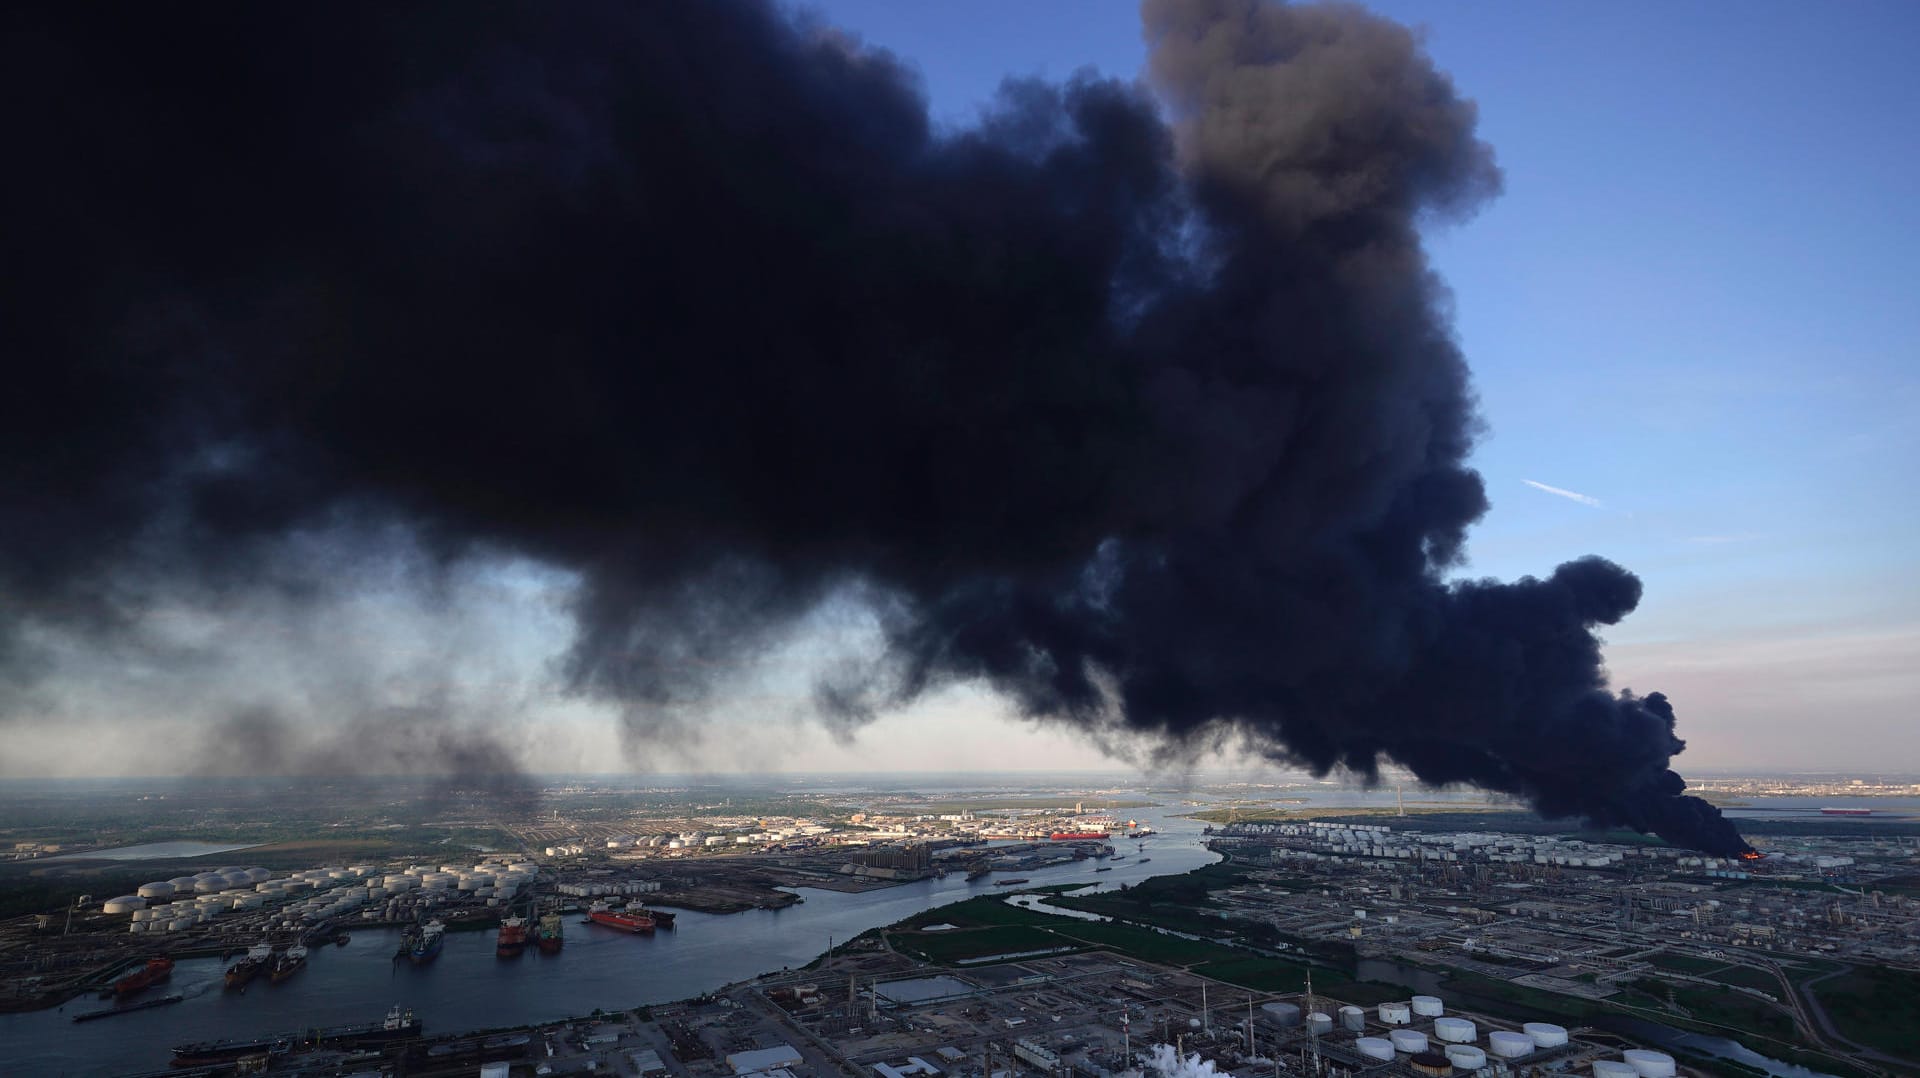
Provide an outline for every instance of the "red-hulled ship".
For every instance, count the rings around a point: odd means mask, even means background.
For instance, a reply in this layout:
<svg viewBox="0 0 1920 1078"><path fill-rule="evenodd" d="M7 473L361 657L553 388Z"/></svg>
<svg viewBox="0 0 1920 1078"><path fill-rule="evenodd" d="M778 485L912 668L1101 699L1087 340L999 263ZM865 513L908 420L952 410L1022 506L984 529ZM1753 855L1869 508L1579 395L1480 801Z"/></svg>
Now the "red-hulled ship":
<svg viewBox="0 0 1920 1078"><path fill-rule="evenodd" d="M1064 831L1062 832L1055 832L1050 835L1051 841L1100 840L1104 840L1110 837L1109 831Z"/></svg>
<svg viewBox="0 0 1920 1078"><path fill-rule="evenodd" d="M154 984L169 978L174 966L173 960L165 957L157 957L148 960L143 968L115 982L113 989L116 995L123 996L138 992Z"/></svg>
<svg viewBox="0 0 1920 1078"><path fill-rule="evenodd" d="M517 957L523 952L528 937L528 933L525 920L518 916L509 916L501 922L496 941L496 952L498 957L506 958Z"/></svg>
<svg viewBox="0 0 1920 1078"><path fill-rule="evenodd" d="M596 923L636 933L652 933L655 928L655 922L652 916L644 912L634 911L616 911L597 904L589 910L589 920Z"/></svg>

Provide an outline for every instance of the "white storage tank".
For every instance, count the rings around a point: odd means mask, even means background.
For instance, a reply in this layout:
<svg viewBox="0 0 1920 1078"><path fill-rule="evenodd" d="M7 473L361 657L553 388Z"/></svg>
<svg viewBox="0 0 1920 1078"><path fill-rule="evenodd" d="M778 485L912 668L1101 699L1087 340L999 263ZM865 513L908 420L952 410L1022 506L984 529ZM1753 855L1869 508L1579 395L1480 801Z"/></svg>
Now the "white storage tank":
<svg viewBox="0 0 1920 1078"><path fill-rule="evenodd" d="M252 867L246 870L254 883L258 884L266 881L272 879L272 872L264 867Z"/></svg>
<svg viewBox="0 0 1920 1078"><path fill-rule="evenodd" d="M135 895L126 895L107 899L102 906L102 912L109 914L131 914L137 910L144 909L146 905L145 899Z"/></svg>
<svg viewBox="0 0 1920 1078"><path fill-rule="evenodd" d="M1355 1043L1355 1047L1359 1054L1378 1060L1391 1061L1395 1056L1394 1046L1389 1039L1374 1037L1359 1037Z"/></svg>
<svg viewBox="0 0 1920 1078"><path fill-rule="evenodd" d="M175 893L192 891L197 881L196 876L188 876L176 877L167 881L174 889Z"/></svg>
<svg viewBox="0 0 1920 1078"><path fill-rule="evenodd" d="M1444 1007L1441 999L1435 996L1423 995L1416 995L1411 998L1411 1009L1414 1014L1423 1017L1436 1017L1444 1014Z"/></svg>
<svg viewBox="0 0 1920 1078"><path fill-rule="evenodd" d="M190 916L177 917L168 923L168 930L177 932L186 930L193 927L196 922L196 917Z"/></svg>
<svg viewBox="0 0 1920 1078"><path fill-rule="evenodd" d="M1523 1023L1522 1029L1532 1040L1536 1047L1546 1048L1564 1046L1568 1040L1568 1033L1565 1028L1557 1024L1538 1022Z"/></svg>
<svg viewBox="0 0 1920 1078"><path fill-rule="evenodd" d="M1524 1057L1533 1051L1534 1045L1532 1038L1526 1034L1508 1031L1495 1031L1489 1035L1489 1048L1491 1055L1506 1059L1515 1059Z"/></svg>
<svg viewBox="0 0 1920 1078"><path fill-rule="evenodd" d="M1481 1048L1463 1044L1449 1044L1445 1049L1445 1054L1457 1069L1466 1070L1476 1070L1486 1066L1486 1054Z"/></svg>
<svg viewBox="0 0 1920 1078"><path fill-rule="evenodd" d="M1405 1025L1411 1021L1411 1010L1408 1003L1383 1003L1378 1006L1377 1011L1380 1021L1385 1024L1394 1025Z"/></svg>
<svg viewBox="0 0 1920 1078"><path fill-rule="evenodd" d="M1339 1016L1341 1024L1346 1030L1358 1032L1365 1029L1365 1013L1362 1008L1350 1005L1339 1008Z"/></svg>
<svg viewBox="0 0 1920 1078"><path fill-rule="evenodd" d="M212 894L224 889L227 885L225 877L217 874L206 874L195 878L193 889L197 894Z"/></svg>
<svg viewBox="0 0 1920 1078"><path fill-rule="evenodd" d="M1405 1029L1395 1029L1389 1032L1389 1039L1396 1051L1412 1054L1427 1051L1428 1047L1428 1040L1425 1034L1417 1030Z"/></svg>
<svg viewBox="0 0 1920 1078"><path fill-rule="evenodd" d="M1631 1066L1640 1078L1673 1078L1676 1072L1675 1061L1671 1055L1659 1051L1643 1049L1630 1049L1623 1053L1624 1062Z"/></svg>
<svg viewBox="0 0 1920 1078"><path fill-rule="evenodd" d="M150 926L150 922L140 921L129 921L129 932L145 932L149 930Z"/></svg>
<svg viewBox="0 0 1920 1078"><path fill-rule="evenodd" d="M1456 1017L1443 1017L1435 1019L1433 1026L1435 1035L1440 1041L1459 1044L1471 1043L1476 1039L1477 1029L1472 1021Z"/></svg>
<svg viewBox="0 0 1920 1078"><path fill-rule="evenodd" d="M1332 1017L1322 1012L1312 1012L1307 1017L1307 1027L1310 1032L1319 1033L1326 1033L1331 1031L1333 1024Z"/></svg>
<svg viewBox="0 0 1920 1078"><path fill-rule="evenodd" d="M1638 1073L1632 1065L1622 1061L1597 1059L1592 1062L1592 1070L1593 1078L1638 1078Z"/></svg>
<svg viewBox="0 0 1920 1078"><path fill-rule="evenodd" d="M176 891L172 883L164 881L158 881L142 884L136 891L137 896L146 899L170 899Z"/></svg>

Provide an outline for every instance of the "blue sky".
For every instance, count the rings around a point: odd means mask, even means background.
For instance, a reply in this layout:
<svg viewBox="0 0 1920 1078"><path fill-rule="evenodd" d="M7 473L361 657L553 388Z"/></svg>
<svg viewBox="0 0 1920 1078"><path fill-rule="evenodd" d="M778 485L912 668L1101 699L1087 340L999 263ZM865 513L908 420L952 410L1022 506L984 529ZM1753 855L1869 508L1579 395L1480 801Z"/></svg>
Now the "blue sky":
<svg viewBox="0 0 1920 1078"><path fill-rule="evenodd" d="M1920 499L1916 499L1920 404L1920 88L1913 64L1920 8L1906 3L1679 5L1374 4L1371 9L1426 29L1429 52L1481 108L1481 129L1506 173L1506 192L1473 220L1429 235L1436 266L1455 294L1458 332L1474 371L1489 432L1475 456L1495 507L1473 536L1469 573L1511 579L1586 553L1603 553L1641 574L1648 592L1639 612L1607 634L1615 682L1674 696L1694 766L1920 767ZM1084 67L1131 79L1145 60L1134 9L1122 3L984 0L963 5L833 0L806 5L920 70L935 117L963 125L1007 74L1061 79ZM1598 507L1526 486L1525 479L1589 496Z"/></svg>

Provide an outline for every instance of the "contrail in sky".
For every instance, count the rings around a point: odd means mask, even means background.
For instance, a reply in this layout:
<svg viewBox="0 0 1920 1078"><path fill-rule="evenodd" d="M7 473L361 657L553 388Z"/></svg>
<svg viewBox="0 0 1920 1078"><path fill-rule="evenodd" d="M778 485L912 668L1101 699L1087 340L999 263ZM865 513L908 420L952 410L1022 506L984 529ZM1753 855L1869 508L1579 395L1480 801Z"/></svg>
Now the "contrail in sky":
<svg viewBox="0 0 1920 1078"><path fill-rule="evenodd" d="M1577 502L1595 508L1604 508L1604 503L1599 499L1592 496L1561 488L1548 485L1529 479L1522 479L1523 483L1538 490Z"/></svg>

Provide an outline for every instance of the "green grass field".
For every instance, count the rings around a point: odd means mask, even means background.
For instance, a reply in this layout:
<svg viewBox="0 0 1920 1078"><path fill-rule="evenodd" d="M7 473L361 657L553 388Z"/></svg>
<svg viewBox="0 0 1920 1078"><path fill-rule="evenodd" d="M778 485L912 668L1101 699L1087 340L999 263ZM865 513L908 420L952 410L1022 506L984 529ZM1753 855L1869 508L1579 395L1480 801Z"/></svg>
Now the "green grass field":
<svg viewBox="0 0 1920 1078"><path fill-rule="evenodd" d="M1879 967L1858 969L1812 985L1812 990L1843 1035L1860 1043L1920 1065L1920 972Z"/></svg>

